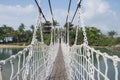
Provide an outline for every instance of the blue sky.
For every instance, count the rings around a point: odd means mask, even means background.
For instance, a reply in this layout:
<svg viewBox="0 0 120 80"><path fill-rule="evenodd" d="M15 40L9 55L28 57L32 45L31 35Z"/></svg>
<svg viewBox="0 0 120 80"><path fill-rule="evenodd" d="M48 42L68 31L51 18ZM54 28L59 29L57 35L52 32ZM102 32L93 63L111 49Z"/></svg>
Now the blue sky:
<svg viewBox="0 0 120 80"><path fill-rule="evenodd" d="M102 30L102 32L107 33L109 31L113 30L117 32L119 36L120 32L120 10L119 6L120 4L120 0L82 0L84 1L82 5L83 11L83 15L85 24L88 26L96 26L98 28ZM27 29L29 28L29 26L36 23L37 11L36 6L34 0L0 0L0 26L3 26L1 25L6 24L12 26L16 29L17 29L20 23L24 23L25 24ZM66 13L66 10L68 6L68 1L70 0L51 0L53 8L53 13L54 11L55 16L54 16L56 20L58 20L62 25L65 21ZM47 0L41 0L41 6L48 20L49 19L50 21L51 17L50 14ZM79 0L72 0L72 6L70 18L71 18L76 7L77 1ZM77 16L76 19L74 22L75 23L77 23Z"/></svg>

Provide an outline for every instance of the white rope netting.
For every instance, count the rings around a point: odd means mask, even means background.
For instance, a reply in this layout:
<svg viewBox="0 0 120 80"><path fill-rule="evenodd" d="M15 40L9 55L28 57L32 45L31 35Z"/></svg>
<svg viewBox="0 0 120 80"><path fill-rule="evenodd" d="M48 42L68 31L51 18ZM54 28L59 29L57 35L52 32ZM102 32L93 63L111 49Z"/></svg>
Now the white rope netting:
<svg viewBox="0 0 120 80"><path fill-rule="evenodd" d="M98 50L94 50L96 49L90 47L88 44L86 31L84 22L82 16L82 14L80 8L78 10L79 18L78 20L79 24L77 25L80 25L76 27L76 35L74 45L72 46L67 45L64 41L64 39L62 39L61 46L62 46L62 50L64 58L66 70L69 80L119 80L119 70L118 72L119 68L118 65L120 62L120 58L117 56L111 56L106 53L103 53ZM78 38L78 30L81 25L83 33L84 39L83 37L84 41L83 44L79 45L76 45ZM114 74L112 78L108 74L108 73L110 69L110 67L113 70ZM112 61L111 64L110 63L110 61ZM113 66L112 67L112 68L110 66L109 65ZM103 59L100 59L101 58Z"/></svg>
<svg viewBox="0 0 120 80"><path fill-rule="evenodd" d="M110 76L108 75L110 64L109 66L108 61L110 62L111 60L111 65L114 66L110 69L113 69L114 75L112 79L113 80L119 80L119 68L118 66L120 62L120 58L117 56L111 56L106 53L103 53L98 50L96 50L88 45L87 36L84 22L80 8L79 7L78 12L79 16L78 25L76 28L76 34L75 41L73 46L69 46L69 27L65 30L67 34L65 37L61 37L61 46L63 54L67 76L69 80L111 80ZM9 80L47 80L49 77L53 69L53 66L58 52L59 46L59 33L57 33L55 27L52 27L51 34L51 42L49 46L48 46L45 44L44 44L42 28L41 21L41 15L39 12L38 16L36 26L34 30L32 41L30 45L29 45L21 51L20 51L15 55L10 56L9 58L4 60L0 61L0 80L5 80L3 75L5 75L4 70L3 72L5 64L10 64L10 68ZM84 39L84 43L80 45L77 45L78 35L79 35L78 32L79 27L83 27L82 28ZM38 28L40 28L41 38L41 42L39 42L36 38L36 33ZM17 68L15 68L15 64L14 64L17 59ZM56 39L55 33L57 34L57 38ZM67 42L66 44L66 42L64 38L66 38ZM101 59L102 57L102 62L104 63L101 63ZM103 69L104 66L104 71Z"/></svg>
<svg viewBox="0 0 120 80"><path fill-rule="evenodd" d="M41 21L41 13L39 13L37 18L37 22L34 30L31 44L27 46L28 47L19 52L15 55L13 55L9 58L5 60L0 61L0 80L5 80L4 74L3 70L2 70L5 65L10 64L11 68L11 71L9 75L10 75L9 78L6 79L11 80L46 80L49 76L51 73L53 69L53 65L58 52L59 46L59 40L57 39L55 39L55 35L53 38L53 29L52 27L51 34L51 42L49 46L48 46L45 44L44 44L42 28ZM40 42L35 38L37 38L36 33L38 29L40 29L41 37L41 42ZM14 63L17 60L15 59L19 59L17 61L18 65L17 63L17 73L16 71L16 67ZM54 41L53 40L54 37Z"/></svg>

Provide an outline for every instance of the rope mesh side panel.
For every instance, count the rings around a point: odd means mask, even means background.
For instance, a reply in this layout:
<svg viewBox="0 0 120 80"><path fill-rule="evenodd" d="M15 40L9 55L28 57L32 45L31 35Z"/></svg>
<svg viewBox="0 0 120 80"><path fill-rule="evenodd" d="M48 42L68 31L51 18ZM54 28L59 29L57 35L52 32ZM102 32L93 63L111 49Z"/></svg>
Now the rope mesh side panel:
<svg viewBox="0 0 120 80"><path fill-rule="evenodd" d="M64 43L61 43L64 56L65 63L67 74L69 78L69 80L114 80L112 79L117 80L119 80L119 76L118 73L119 75L118 71L119 73L118 69L119 71L118 63L120 63L120 58L119 58L116 56L110 56L106 53L102 53L98 50L95 50L95 49L88 46L84 44L79 45L75 45L71 47L66 47L68 46ZM114 71L113 72L114 74L112 78L111 77L108 73L110 69ZM69 51L67 51L67 48L69 48ZM110 65L112 65L112 69L111 67ZM110 61L111 61L113 62L110 63ZM102 59L102 63L101 61ZM109 64L108 63L109 60Z"/></svg>
<svg viewBox="0 0 120 80"><path fill-rule="evenodd" d="M35 44L37 45L33 45L32 48L32 55L29 61L29 58L27 61L29 62L26 62L30 64L28 64L29 68L29 72L30 71L28 76L30 79L31 80L46 80L49 76L50 75L53 68L53 66L55 59L57 55L58 47L59 49L59 44L56 44L48 46L44 44L38 43ZM27 66L26 69L27 71Z"/></svg>

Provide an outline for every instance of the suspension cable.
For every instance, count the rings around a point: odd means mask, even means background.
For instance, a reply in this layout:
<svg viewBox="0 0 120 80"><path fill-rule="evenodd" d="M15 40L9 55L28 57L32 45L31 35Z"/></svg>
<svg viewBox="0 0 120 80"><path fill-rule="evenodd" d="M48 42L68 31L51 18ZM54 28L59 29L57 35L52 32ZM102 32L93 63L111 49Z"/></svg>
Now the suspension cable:
<svg viewBox="0 0 120 80"><path fill-rule="evenodd" d="M69 2L67 14L66 21L65 25L67 25L66 28L65 32L66 36L66 43L69 44L69 24L68 20L70 12L71 4L72 0L69 0Z"/></svg>
<svg viewBox="0 0 120 80"><path fill-rule="evenodd" d="M66 19L66 23L67 23L70 11L71 5L72 0L69 1L68 11Z"/></svg>
<svg viewBox="0 0 120 80"><path fill-rule="evenodd" d="M52 18L53 24L54 22L55 21L54 18L52 8L51 4L51 0L48 0L50 10ZM53 26L54 26L55 25L53 25Z"/></svg>
<svg viewBox="0 0 120 80"><path fill-rule="evenodd" d="M40 13L41 13L43 18L44 18L45 22L47 22L47 20L40 6L37 1L38 0L34 0L37 6Z"/></svg>
<svg viewBox="0 0 120 80"><path fill-rule="evenodd" d="M73 22L75 17L79 7L80 8L81 8L81 4L82 0L79 0L79 2L75 11L73 17L71 21L72 24Z"/></svg>
<svg viewBox="0 0 120 80"><path fill-rule="evenodd" d="M52 30L51 31L51 43L53 40L53 45L55 42L55 27L54 22L55 22L52 9L51 2L51 0L48 0L50 11L52 18L52 26L54 26Z"/></svg>

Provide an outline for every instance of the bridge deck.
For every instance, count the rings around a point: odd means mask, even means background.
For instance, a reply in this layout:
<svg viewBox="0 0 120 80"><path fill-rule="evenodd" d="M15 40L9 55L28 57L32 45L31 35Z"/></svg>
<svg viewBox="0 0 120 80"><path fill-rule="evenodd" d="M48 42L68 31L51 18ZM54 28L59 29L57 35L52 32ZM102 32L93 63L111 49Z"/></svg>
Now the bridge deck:
<svg viewBox="0 0 120 80"><path fill-rule="evenodd" d="M63 58L62 50L61 49L61 45L59 48L58 54L55 61L52 73L50 77L49 76L49 80L67 80L67 76L65 68L65 64Z"/></svg>

